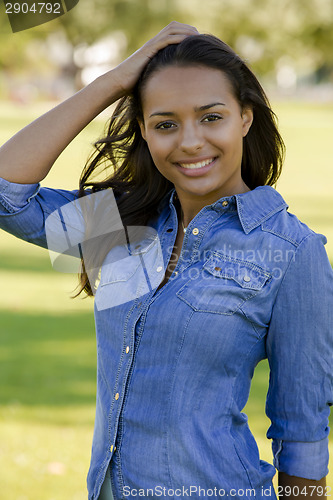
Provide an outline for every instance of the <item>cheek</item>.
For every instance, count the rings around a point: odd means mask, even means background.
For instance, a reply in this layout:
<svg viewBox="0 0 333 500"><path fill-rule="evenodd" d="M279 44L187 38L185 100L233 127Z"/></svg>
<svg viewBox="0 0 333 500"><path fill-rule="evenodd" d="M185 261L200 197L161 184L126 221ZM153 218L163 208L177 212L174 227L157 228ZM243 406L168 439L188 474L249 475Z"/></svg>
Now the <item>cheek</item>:
<svg viewBox="0 0 333 500"><path fill-rule="evenodd" d="M154 162L157 167L161 166L163 168L164 161L168 161L169 156L174 149L171 139L165 137L161 138L157 137L147 136L147 145Z"/></svg>
<svg viewBox="0 0 333 500"><path fill-rule="evenodd" d="M174 182L174 173L171 165L169 160L168 162L168 158L170 151L168 147L163 149L162 145L156 144L156 142L151 142L148 146L152 159L156 168L160 173L164 177L171 182Z"/></svg>
<svg viewBox="0 0 333 500"><path fill-rule="evenodd" d="M159 170L164 176L166 170L165 163L165 157L162 150L160 149L156 143L147 141L147 145L154 164L158 171Z"/></svg>
<svg viewBox="0 0 333 500"><path fill-rule="evenodd" d="M219 144L220 148L226 153L228 152L234 155L242 154L243 146L243 137L242 130L238 127L231 127L227 130L224 130L224 133L218 137L215 138L216 144Z"/></svg>

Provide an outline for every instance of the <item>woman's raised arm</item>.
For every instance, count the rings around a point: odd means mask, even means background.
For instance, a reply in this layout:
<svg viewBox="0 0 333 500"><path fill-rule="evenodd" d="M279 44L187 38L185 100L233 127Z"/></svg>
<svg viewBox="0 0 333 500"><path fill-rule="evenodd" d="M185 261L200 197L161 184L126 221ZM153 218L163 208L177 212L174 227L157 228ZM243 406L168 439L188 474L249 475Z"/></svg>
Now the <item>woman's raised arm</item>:
<svg viewBox="0 0 333 500"><path fill-rule="evenodd" d="M17 133L0 148L0 177L12 182L24 184L30 184L39 182L47 175L53 164L60 154L85 126L89 124L100 112L120 98L130 92L148 61L156 52L167 45L180 42L188 35L198 34L196 28L176 22L172 22L153 38L117 67L98 78L74 95L40 117Z"/></svg>

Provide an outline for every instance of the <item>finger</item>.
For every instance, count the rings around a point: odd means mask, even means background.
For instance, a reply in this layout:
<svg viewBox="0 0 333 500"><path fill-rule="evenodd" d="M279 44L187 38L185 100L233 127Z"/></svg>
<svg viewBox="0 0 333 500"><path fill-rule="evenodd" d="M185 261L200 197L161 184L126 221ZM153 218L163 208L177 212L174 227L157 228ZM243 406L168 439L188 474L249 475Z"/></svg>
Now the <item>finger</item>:
<svg viewBox="0 0 333 500"><path fill-rule="evenodd" d="M171 44L178 44L189 36L193 36L197 34L194 33L189 33L185 34L173 34L169 36L169 37L162 41L161 41L164 47L165 46Z"/></svg>
<svg viewBox="0 0 333 500"><path fill-rule="evenodd" d="M177 44L183 41L186 37L200 34L194 26L187 25L176 22L172 22L167 26L159 33L145 44L142 48L144 54L150 59L154 56L156 52L162 49L171 44Z"/></svg>
<svg viewBox="0 0 333 500"><path fill-rule="evenodd" d="M174 44L179 43L188 36L198 35L199 33L197 29L193 27L185 28L181 27L177 27L172 29L160 32L159 34L148 42L149 46L151 44L159 47L160 48L169 44L170 43Z"/></svg>
<svg viewBox="0 0 333 500"><path fill-rule="evenodd" d="M165 27L160 33L167 32L174 34L190 33L194 33L198 34L199 33L196 27L193 26L188 24L181 23L174 21Z"/></svg>
<svg viewBox="0 0 333 500"><path fill-rule="evenodd" d="M171 34L159 39L160 40L155 40L153 44L148 43L146 46L146 51L145 49L146 54L149 58L153 57L158 51L168 46L168 45L177 44L181 42L186 38L189 36L197 35L197 33L196 33L190 32L192 33L180 34Z"/></svg>
<svg viewBox="0 0 333 500"><path fill-rule="evenodd" d="M172 28L180 29L178 28L192 29L197 30L197 28L192 25L184 23L180 23L176 21L172 21L172 22L168 24L165 28L166 29L170 29L168 28L174 29Z"/></svg>

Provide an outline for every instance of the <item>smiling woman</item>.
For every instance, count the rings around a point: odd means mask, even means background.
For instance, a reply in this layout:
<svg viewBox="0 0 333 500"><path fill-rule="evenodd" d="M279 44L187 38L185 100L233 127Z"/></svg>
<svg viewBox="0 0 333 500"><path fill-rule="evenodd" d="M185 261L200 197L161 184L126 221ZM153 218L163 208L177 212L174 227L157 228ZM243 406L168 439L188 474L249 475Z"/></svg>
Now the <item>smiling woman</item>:
<svg viewBox="0 0 333 500"><path fill-rule="evenodd" d="M324 494L328 460L328 418L333 399L332 381L333 273L324 249L325 237L312 231L287 210L287 204L273 187L280 175L284 148L270 105L256 77L230 47L212 35L200 35L194 27L173 22L127 60L18 133L0 150L0 227L35 244L46 246L50 242L68 257L79 256L82 260L81 287L90 295L94 294L98 360L96 417L90 469L88 475L89 500L135 498L139 490L151 498L176 498L183 494L207 499L214 496L277 498L272 481L276 468L279 472L279 496L319 498ZM96 150L83 170L78 191L51 190L38 185L62 150L103 108L120 99L110 121L105 139L96 142ZM271 371L265 411L272 422L266 435L272 442L274 465L262 460L244 414L254 370L259 361L268 358ZM95 176L105 166L103 182Z"/></svg>
<svg viewBox="0 0 333 500"><path fill-rule="evenodd" d="M160 173L174 185L181 201L186 226L194 216L193 209L199 211L204 205L209 205L221 197L249 191L241 175L243 140L252 124L253 114L250 108L242 109L234 96L227 79L220 70L198 66L184 67L171 66L157 72L149 80L144 88L143 97L144 118L140 125L143 137L147 142L153 161ZM158 112L162 101L168 110ZM186 206L185 198L190 198L190 206Z"/></svg>

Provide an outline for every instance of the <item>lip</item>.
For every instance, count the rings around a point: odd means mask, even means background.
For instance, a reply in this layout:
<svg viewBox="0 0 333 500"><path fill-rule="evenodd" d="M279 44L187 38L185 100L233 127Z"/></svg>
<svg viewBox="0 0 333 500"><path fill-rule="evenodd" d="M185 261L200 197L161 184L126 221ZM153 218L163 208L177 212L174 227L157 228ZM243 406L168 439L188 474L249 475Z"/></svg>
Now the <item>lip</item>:
<svg viewBox="0 0 333 500"><path fill-rule="evenodd" d="M186 175L190 177L194 177L203 175L207 172L214 166L216 162L218 157L214 157L210 156L211 157L205 157L182 161L180 163L187 164L197 163L205 161L211 158L213 158L212 162L200 168L194 169L188 169L183 167L178 163L175 163L176 168L185 175Z"/></svg>

